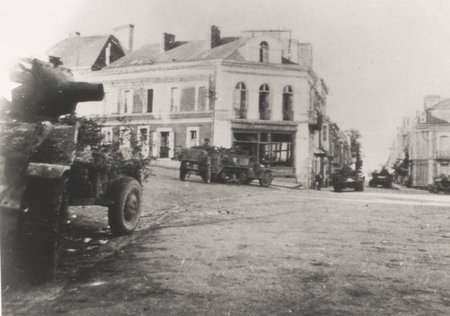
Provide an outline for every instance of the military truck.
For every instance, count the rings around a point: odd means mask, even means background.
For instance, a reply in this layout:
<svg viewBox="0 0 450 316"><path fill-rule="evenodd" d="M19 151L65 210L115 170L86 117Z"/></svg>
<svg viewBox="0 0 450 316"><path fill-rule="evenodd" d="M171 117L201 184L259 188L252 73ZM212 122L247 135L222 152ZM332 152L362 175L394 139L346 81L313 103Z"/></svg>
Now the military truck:
<svg viewBox="0 0 450 316"><path fill-rule="evenodd" d="M385 169L380 172L376 172L376 171L371 174L372 178L369 182L369 186L372 187L382 186L385 188L392 188L393 176L393 175L389 173L386 169Z"/></svg>
<svg viewBox="0 0 450 316"><path fill-rule="evenodd" d="M95 137L97 144L83 148L79 143L87 133L86 124L83 124L73 115L78 102L103 100L104 94L103 85L80 82L74 82L70 71L59 64L53 64L34 59L23 60L11 75L22 84L12 91L12 100L2 109L3 113L0 126L1 154L2 159L0 204L2 248L2 277L15 272L30 281L40 283L53 280L60 256L61 236L64 221L67 217L69 205L91 205L96 204L108 207L109 224L114 235L130 234L137 226L141 212L142 180L142 171L140 165L131 160L122 164L122 168L111 170L106 163L99 163L99 158L93 157L95 145L100 146L101 135Z"/></svg>
<svg viewBox="0 0 450 316"><path fill-rule="evenodd" d="M335 192L342 192L346 188L354 189L356 191L364 191L364 185L365 179L363 175L359 172L353 170L349 167L343 167L345 168L336 169L334 173L332 173L331 178L331 184Z"/></svg>
<svg viewBox="0 0 450 316"><path fill-rule="evenodd" d="M438 193L443 192L449 194L450 192L450 182L447 175L445 173L433 178L433 184L429 185L428 189L430 193Z"/></svg>
<svg viewBox="0 0 450 316"><path fill-rule="evenodd" d="M211 146L198 146L182 150L180 157L181 162L180 167L180 180L185 181L190 174L200 175L204 182L208 183L211 181L244 184L250 184L253 180L258 180L261 186L266 187L270 186L273 178L271 170L256 162L255 158L251 156L248 152L235 148L228 149Z"/></svg>

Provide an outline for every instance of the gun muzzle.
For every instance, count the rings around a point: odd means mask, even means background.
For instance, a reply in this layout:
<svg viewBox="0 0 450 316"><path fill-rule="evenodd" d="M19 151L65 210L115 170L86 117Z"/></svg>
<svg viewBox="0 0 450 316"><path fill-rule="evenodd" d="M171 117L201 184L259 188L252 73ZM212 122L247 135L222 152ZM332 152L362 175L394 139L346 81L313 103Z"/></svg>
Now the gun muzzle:
<svg viewBox="0 0 450 316"><path fill-rule="evenodd" d="M98 84L83 82L65 81L67 82L61 82L58 87L58 92L63 100L72 103L84 102L93 101L99 101L103 100L105 94L104 91L103 84Z"/></svg>

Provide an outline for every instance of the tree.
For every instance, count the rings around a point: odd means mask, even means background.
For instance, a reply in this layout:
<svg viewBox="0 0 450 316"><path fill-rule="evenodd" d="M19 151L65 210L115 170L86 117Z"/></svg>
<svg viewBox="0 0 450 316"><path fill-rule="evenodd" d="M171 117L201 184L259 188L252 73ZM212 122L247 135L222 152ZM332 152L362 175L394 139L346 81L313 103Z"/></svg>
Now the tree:
<svg viewBox="0 0 450 316"><path fill-rule="evenodd" d="M363 164L361 152L361 145L360 141L361 135L359 131L354 129L351 129L346 132L349 135L350 139L350 146L352 158L355 159L355 171L356 171L360 172Z"/></svg>

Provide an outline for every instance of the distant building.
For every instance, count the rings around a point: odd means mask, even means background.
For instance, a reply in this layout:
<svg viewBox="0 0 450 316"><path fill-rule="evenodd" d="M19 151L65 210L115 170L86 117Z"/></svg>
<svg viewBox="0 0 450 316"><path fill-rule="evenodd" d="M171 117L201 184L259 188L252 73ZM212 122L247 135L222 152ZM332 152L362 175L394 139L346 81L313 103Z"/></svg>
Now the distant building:
<svg viewBox="0 0 450 316"><path fill-rule="evenodd" d="M116 119L125 117L136 129L138 135L147 141L147 153L161 159L174 157L183 148L200 144L204 138L210 138L212 145L225 147L238 146L257 156L258 161L267 165L279 176L295 176L298 182L310 185L316 172L324 172L322 161L328 151L318 142L326 112L326 98L328 89L324 81L317 76L312 68L312 50L310 44L301 43L291 37L290 31L277 30L253 31L243 31L239 37L221 37L220 30L213 25L205 40L191 41L178 41L173 34L164 33L158 43L148 44L130 53L98 71L86 72L86 80L104 83L106 95L103 105L96 108L95 113L106 118L105 133L109 133L122 124Z"/></svg>
<svg viewBox="0 0 450 316"><path fill-rule="evenodd" d="M417 187L425 187L432 183L434 177L443 174L450 176L450 99L441 100L439 96L426 96L424 104L424 110L417 113L414 120L404 119L403 126L398 129L396 138L390 150L390 156L388 162L389 166L398 166L406 173L407 169L411 185Z"/></svg>
<svg viewBox="0 0 450 316"><path fill-rule="evenodd" d="M394 181L399 184L407 186L411 185L411 150L411 142L412 132L416 125L416 118L412 118L404 117L403 121L401 126L397 128L396 136L389 150L389 156L387 161L386 166L395 170L395 176Z"/></svg>
<svg viewBox="0 0 450 316"><path fill-rule="evenodd" d="M417 115L417 123L412 131L410 144L412 185L421 187L429 185L433 182L433 177L443 174L450 176L450 99L441 100L435 96L425 98L425 110Z"/></svg>

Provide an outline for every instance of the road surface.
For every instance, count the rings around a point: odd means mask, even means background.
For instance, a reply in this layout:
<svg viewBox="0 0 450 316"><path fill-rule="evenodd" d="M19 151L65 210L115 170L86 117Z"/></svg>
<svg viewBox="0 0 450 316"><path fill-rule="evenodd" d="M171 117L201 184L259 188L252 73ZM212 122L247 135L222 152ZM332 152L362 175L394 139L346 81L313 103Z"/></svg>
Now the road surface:
<svg viewBox="0 0 450 316"><path fill-rule="evenodd" d="M176 170L154 168L155 176L145 185L143 215L138 231L127 237L113 238L108 230L105 208L70 208L71 220L65 235L63 257L56 281L39 287L31 287L24 284L3 284L3 315L364 315L450 315L450 196L434 195L421 191L366 188L366 192L351 192L335 193L328 190L316 191L292 189L281 187L262 188L257 185L203 184L199 177L192 176L185 182L178 181Z"/></svg>

